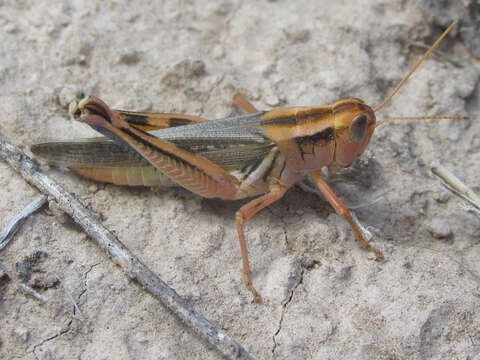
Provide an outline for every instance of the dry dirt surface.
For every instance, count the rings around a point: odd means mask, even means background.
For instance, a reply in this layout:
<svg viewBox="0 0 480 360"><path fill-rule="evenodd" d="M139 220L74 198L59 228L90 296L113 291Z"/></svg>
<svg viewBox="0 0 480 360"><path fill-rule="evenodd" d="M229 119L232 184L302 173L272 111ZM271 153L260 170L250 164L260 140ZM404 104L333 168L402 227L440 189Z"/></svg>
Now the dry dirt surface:
<svg viewBox="0 0 480 360"><path fill-rule="evenodd" d="M235 225L235 212L245 201L206 200L180 190L154 192L145 188L127 188L91 182L62 169L43 168L90 207L133 252L192 305L238 341L257 359L480 359L480 220L460 208L460 201L444 189L428 170L433 160L441 162L478 192L480 163L479 110L480 8L476 0L448 1L238 1L64 1L0 0L0 132L22 147L43 139L72 139L96 135L94 131L68 117L67 103L79 94L94 94L116 109L188 113L214 119L238 113L230 103L235 90L243 92L258 109L297 105L314 106L348 97L360 98L373 107L381 102L421 56L453 19L461 22L439 47L444 56L432 56L377 117L432 114L468 115L470 120L398 121L381 126L361 159L341 175L329 176L329 182L342 199L355 210L360 221L376 233L371 243L385 253L385 261L378 262L356 244L352 231L323 198L296 187L248 223L246 229L254 282L264 300L252 305L250 294L242 285L240 253ZM0 359L220 359L219 353L204 344L143 289L129 280L80 229L45 207L30 217L0 256ZM39 193L0 161L0 224L1 228ZM47 299L43 303L20 290L25 283ZM75 300L81 312L75 309L69 295Z"/></svg>

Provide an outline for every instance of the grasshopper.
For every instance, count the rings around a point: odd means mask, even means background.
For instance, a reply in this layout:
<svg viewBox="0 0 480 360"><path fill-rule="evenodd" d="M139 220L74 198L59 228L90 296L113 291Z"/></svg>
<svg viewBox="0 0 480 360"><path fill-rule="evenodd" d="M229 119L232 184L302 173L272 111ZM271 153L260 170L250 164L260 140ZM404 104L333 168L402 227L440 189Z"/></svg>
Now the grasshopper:
<svg viewBox="0 0 480 360"><path fill-rule="evenodd" d="M78 120L86 123L107 137L65 142L42 143L31 146L33 154L51 164L64 166L91 179L121 185L166 186L179 185L202 197L232 200L257 197L237 210L236 222L243 263L243 277L246 287L253 295L253 300L259 303L260 297L252 283L244 230L245 223L260 211L281 198L287 190L308 174L338 214L346 219L361 247L375 254L377 260L381 261L384 257L381 251L373 247L365 240L347 208L324 180L321 168L328 167L329 171L335 172L350 166L365 150L376 128L380 123L397 118L392 118L377 122L375 114L388 103L413 73L458 22L454 22L445 31L385 100L379 106L372 108L360 100L351 98L316 107L295 107L274 109L269 111L258 111L239 93L234 98L234 103L245 110L248 114L211 121L195 116L161 113L145 113L113 110L98 98L90 96L70 104L70 113ZM400 119L464 118L457 116L422 116L418 117L404 117Z"/></svg>

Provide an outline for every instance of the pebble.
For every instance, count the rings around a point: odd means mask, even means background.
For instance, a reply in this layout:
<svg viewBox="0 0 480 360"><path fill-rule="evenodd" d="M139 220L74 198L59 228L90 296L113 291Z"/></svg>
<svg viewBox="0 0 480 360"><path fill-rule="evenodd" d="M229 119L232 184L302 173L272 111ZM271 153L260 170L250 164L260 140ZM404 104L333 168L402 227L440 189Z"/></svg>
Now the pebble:
<svg viewBox="0 0 480 360"><path fill-rule="evenodd" d="M428 230L432 235L433 236L438 239L443 239L451 237L452 233L452 231L450 225L443 219L442 219L436 218L438 219L433 219L427 228Z"/></svg>
<svg viewBox="0 0 480 360"><path fill-rule="evenodd" d="M273 107L278 106L280 102L278 97L277 96L273 94L270 94L266 96L265 101L267 105Z"/></svg>

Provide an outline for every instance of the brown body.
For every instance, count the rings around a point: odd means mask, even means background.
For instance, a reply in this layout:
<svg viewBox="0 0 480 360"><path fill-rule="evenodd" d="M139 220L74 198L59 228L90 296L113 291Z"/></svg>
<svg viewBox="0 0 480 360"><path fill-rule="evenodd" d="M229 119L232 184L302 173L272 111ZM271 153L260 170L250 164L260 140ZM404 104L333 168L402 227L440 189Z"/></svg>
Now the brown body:
<svg viewBox="0 0 480 360"><path fill-rule="evenodd" d="M97 98L89 97L71 104L70 111L74 117L86 123L110 139L96 139L65 143L45 143L32 146L33 154L51 163L68 167L81 174L95 180L124 185L169 186L177 184L203 197L230 200L259 196L238 210L236 220L242 254L244 282L256 301L261 300L251 282L249 262L243 226L255 214L283 196L288 189L306 175L310 176L338 214L348 221L360 245L367 250L374 252L378 260L383 259L383 254L366 242L346 207L323 179L321 169L327 166L330 171L337 171L351 165L365 150L377 126L375 115L393 96L415 70L454 26L456 22L451 25L383 103L374 109L357 99L347 99L317 107L295 107L259 112L238 93L233 102L251 114L212 121L189 115L139 113L113 110ZM163 129L155 133L145 132L156 129Z"/></svg>

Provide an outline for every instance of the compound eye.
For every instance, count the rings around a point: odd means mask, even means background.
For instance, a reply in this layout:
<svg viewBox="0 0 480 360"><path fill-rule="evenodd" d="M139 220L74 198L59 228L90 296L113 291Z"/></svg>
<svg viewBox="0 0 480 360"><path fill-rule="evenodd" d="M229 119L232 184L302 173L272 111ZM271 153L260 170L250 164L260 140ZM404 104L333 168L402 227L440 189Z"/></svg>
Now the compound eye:
<svg viewBox="0 0 480 360"><path fill-rule="evenodd" d="M367 116L364 114L362 114L358 116L351 122L350 127L350 136L352 141L356 143L360 143L364 140L367 130Z"/></svg>

